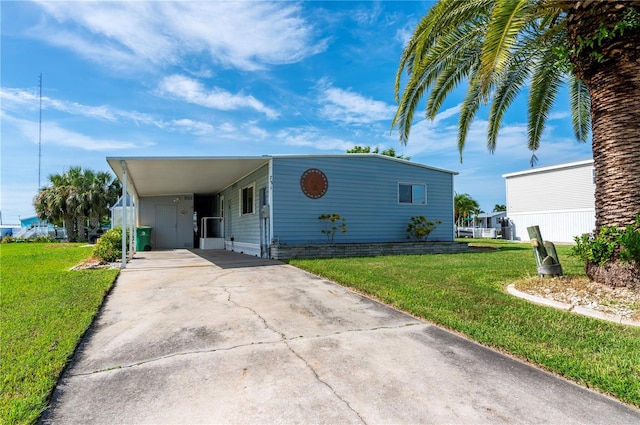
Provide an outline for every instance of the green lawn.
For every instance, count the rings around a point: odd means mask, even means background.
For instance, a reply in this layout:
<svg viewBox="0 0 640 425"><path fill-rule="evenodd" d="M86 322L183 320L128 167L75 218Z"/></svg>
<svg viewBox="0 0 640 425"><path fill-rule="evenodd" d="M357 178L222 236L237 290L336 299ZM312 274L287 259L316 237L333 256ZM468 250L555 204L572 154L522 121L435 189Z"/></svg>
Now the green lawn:
<svg viewBox="0 0 640 425"><path fill-rule="evenodd" d="M584 385L614 396L625 402L640 407L640 328L619 325L536 305L514 297L505 292L505 287L514 280L536 275L535 259L530 244L483 240L479 243L500 247L499 251L452 254L301 260L291 260L290 264L327 278L370 295L384 302L445 327L460 332L481 343L513 354ZM584 275L579 259L569 256L570 246L559 246L558 251L565 274L577 276Z"/></svg>
<svg viewBox="0 0 640 425"><path fill-rule="evenodd" d="M82 336L90 324L117 275L117 270L97 270L67 271L91 255L91 248L64 244L14 243L0 245L1 284L0 289L0 375L2 382L0 404L0 423L34 423L46 405L47 400L61 373Z"/></svg>

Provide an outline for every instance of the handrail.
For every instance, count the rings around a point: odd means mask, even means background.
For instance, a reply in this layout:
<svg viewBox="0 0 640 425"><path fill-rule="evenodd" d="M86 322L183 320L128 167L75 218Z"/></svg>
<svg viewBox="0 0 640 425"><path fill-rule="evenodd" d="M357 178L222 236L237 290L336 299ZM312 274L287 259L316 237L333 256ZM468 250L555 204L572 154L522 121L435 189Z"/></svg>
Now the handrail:
<svg viewBox="0 0 640 425"><path fill-rule="evenodd" d="M222 217L217 216L213 217L202 217L201 220L201 228L202 230L201 237L206 238L208 233L207 232L207 221L209 220L218 219L216 220L221 220L224 218Z"/></svg>

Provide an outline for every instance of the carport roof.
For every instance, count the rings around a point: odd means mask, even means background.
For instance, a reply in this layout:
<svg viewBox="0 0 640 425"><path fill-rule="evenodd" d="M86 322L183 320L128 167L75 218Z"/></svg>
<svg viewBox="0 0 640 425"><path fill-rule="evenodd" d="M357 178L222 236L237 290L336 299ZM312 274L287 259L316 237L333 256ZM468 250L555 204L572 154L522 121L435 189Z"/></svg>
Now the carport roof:
<svg viewBox="0 0 640 425"><path fill-rule="evenodd" d="M107 157L107 161L119 180L123 182L123 163L127 170L127 192L139 197L171 195L191 193L206 194L216 193L269 162L271 158L266 156L259 157Z"/></svg>

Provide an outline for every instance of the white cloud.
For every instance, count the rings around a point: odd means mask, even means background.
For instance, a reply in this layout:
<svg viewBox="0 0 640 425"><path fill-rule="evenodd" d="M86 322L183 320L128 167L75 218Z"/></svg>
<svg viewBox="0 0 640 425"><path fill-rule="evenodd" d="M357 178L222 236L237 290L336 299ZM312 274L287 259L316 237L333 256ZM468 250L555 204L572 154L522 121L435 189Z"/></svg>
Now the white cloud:
<svg viewBox="0 0 640 425"><path fill-rule="evenodd" d="M262 140L266 139L269 135L269 132L264 129L257 126L253 124L250 124L246 126L246 130L247 134L256 139Z"/></svg>
<svg viewBox="0 0 640 425"><path fill-rule="evenodd" d="M143 147L133 142L108 139L99 139L72 131L67 130L54 123L46 122L43 125L43 143L68 147L78 148L84 150L95 151L93 150L107 151L120 150L138 148Z"/></svg>
<svg viewBox="0 0 640 425"><path fill-rule="evenodd" d="M414 33L417 23L418 22L412 21L406 23L402 28L398 29L395 35L395 39L400 43L403 48L408 44Z"/></svg>
<svg viewBox="0 0 640 425"><path fill-rule="evenodd" d="M203 135L211 133L214 128L211 124L186 118L165 121L150 114L136 111L127 111L105 105L95 106L51 98L43 96L42 101L44 110L50 109L74 115L104 120L115 123L124 122L132 122L138 126L143 125L174 131L186 132L196 135ZM19 89L7 88L0 88L0 98L3 103L3 109L16 111L37 110L39 103L39 98L35 93Z"/></svg>
<svg viewBox="0 0 640 425"><path fill-rule="evenodd" d="M335 121L350 124L368 124L384 120L390 121L393 117L395 112L395 107L384 102L369 98L349 90L345 90L328 85L322 80L319 85L320 87L319 101L322 105L319 112L322 117L331 121Z"/></svg>
<svg viewBox="0 0 640 425"><path fill-rule="evenodd" d="M281 130L276 135L276 140L283 142L286 146L303 147L311 147L318 150L339 150L344 152L354 146L353 142L324 135L315 129L290 129L288 130Z"/></svg>
<svg viewBox="0 0 640 425"><path fill-rule="evenodd" d="M267 107L253 96L248 96L240 94L233 94L221 88L206 89L203 84L196 80L180 75L173 75L164 78L160 83L157 92L158 94L208 108L220 110L235 110L243 108L253 109L264 114L269 118L273 119L278 117L278 113L272 109Z"/></svg>
<svg viewBox="0 0 640 425"><path fill-rule="evenodd" d="M173 127L178 130L190 133L198 136L207 135L213 133L214 128L211 124L195 121L188 119L181 119L179 120L174 120L168 123Z"/></svg>
<svg viewBox="0 0 640 425"><path fill-rule="evenodd" d="M570 118L570 116L569 112L565 111L561 111L563 112L553 112L549 115L548 119L549 121L554 120L564 120L568 118Z"/></svg>
<svg viewBox="0 0 640 425"><path fill-rule="evenodd" d="M327 40L316 40L314 25L302 17L301 4L284 2L59 2L39 1L42 8L60 24L74 24L63 32L58 24L50 21L35 29L39 37L51 43L70 49L87 58L114 68L135 70L144 65L159 67L182 64L185 57L195 54L208 53L212 62L228 67L246 70L264 69L271 65L293 63L325 50L327 46Z"/></svg>
<svg viewBox="0 0 640 425"><path fill-rule="evenodd" d="M221 131L228 134L234 133L236 131L236 127L231 123L229 122L225 122L218 127L220 131Z"/></svg>
<svg viewBox="0 0 640 425"><path fill-rule="evenodd" d="M127 149L139 148L152 145L149 143L141 144L128 141L95 138L75 131L71 131L61 127L56 123L48 121L42 121L42 144L76 148L88 151L120 150ZM39 139L37 122L15 118L2 113L3 125L10 125L17 129L20 134L27 140L37 141Z"/></svg>

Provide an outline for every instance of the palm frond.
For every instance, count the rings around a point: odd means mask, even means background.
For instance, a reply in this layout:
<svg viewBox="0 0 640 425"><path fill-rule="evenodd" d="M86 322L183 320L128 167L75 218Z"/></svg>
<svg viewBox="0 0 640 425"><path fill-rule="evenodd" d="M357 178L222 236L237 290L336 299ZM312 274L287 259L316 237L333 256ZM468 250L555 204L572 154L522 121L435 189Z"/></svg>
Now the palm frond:
<svg viewBox="0 0 640 425"><path fill-rule="evenodd" d="M521 34L521 30L526 26L531 18L530 12L532 8L530 0L499 0L493 9L482 52L482 64L480 70L480 80L482 91L486 92L488 87L495 78L495 74L500 74L504 69L508 63L519 40Z"/></svg>
<svg viewBox="0 0 640 425"><path fill-rule="evenodd" d="M456 28L467 23L475 17L489 14L496 0L467 0L462 2L458 0L441 0L429 9L428 13L421 21L416 28L413 35L402 52L398 69L396 75L394 87L396 102L400 99L401 80L404 72L415 74L414 66L423 61L423 57L430 49L439 44L440 37L449 33Z"/></svg>
<svg viewBox="0 0 640 425"><path fill-rule="evenodd" d="M497 138L502 121L504 115L527 81L531 73L531 65L540 50L540 46L546 44L543 40L549 36L548 31L541 31L535 22L530 24L530 28L526 30L519 47L507 65L505 70L497 82L490 109L489 116L487 138L487 149L494 154L497 144Z"/></svg>
<svg viewBox="0 0 640 425"><path fill-rule="evenodd" d="M460 161L462 164L462 155L466 141L467 134L482 100L482 89L479 81L476 79L470 82L470 85L464 100L463 101L461 107L458 129L458 140L457 144L459 153Z"/></svg>
<svg viewBox="0 0 640 425"><path fill-rule="evenodd" d="M591 125L590 96L588 88L584 83L573 74L569 86L569 92L572 120L572 124L575 136L581 142L586 142L588 138Z"/></svg>
<svg viewBox="0 0 640 425"><path fill-rule="evenodd" d="M539 147L543 131L545 127L549 112L555 101L558 92L563 82L563 74L559 72L554 66L550 66L550 61L553 61L554 53L549 47L543 53L539 60L534 67L529 94L528 117L528 149L535 152Z"/></svg>
<svg viewBox="0 0 640 425"><path fill-rule="evenodd" d="M464 78L469 78L472 69L476 69L479 63L481 50L483 29L480 24L471 28L458 31L448 34L446 38L451 40L453 56L438 74L437 79L433 82L433 86L430 94L427 100L426 111L426 117L433 120L438 113L445 99L452 90L455 89Z"/></svg>

